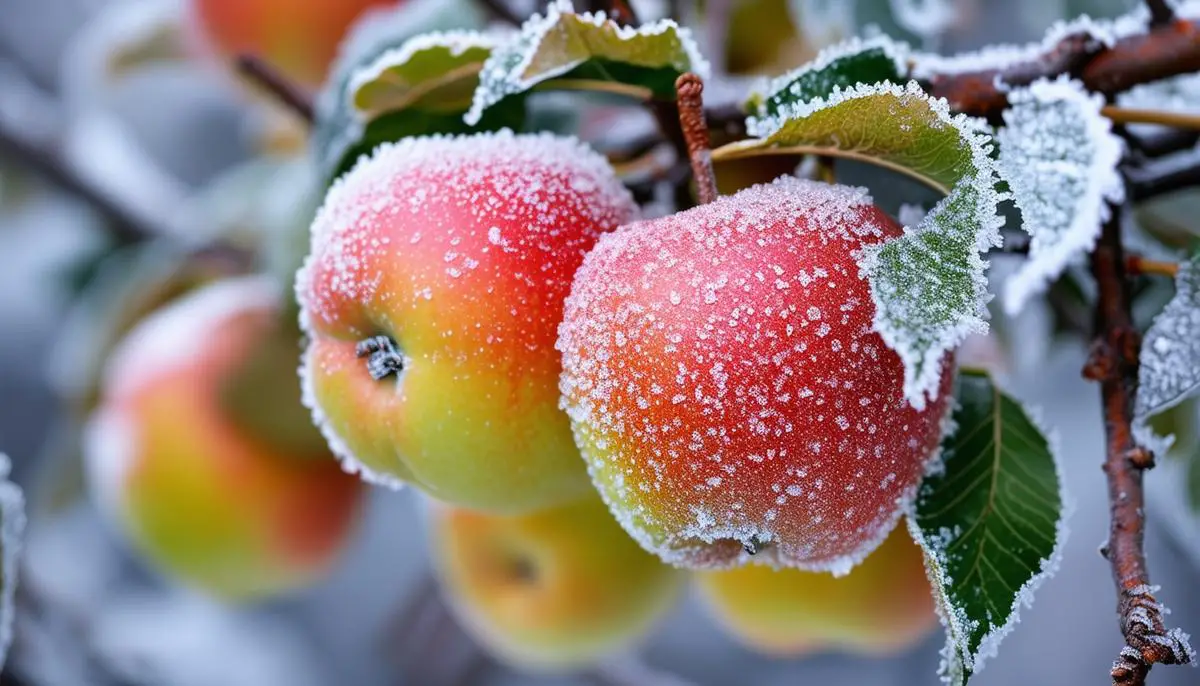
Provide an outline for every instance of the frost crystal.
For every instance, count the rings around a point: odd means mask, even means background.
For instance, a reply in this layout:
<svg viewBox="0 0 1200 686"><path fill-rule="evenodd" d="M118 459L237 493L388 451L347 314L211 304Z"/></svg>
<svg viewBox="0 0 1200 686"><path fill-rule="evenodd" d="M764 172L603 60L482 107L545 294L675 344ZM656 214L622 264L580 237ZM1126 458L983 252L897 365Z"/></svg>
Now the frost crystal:
<svg viewBox="0 0 1200 686"><path fill-rule="evenodd" d="M1140 355L1139 385L1136 400L1135 415L1143 419L1174 406L1200 392L1200 255L1181 264L1176 279L1176 294L1154 319L1145 337Z"/></svg>
<svg viewBox="0 0 1200 686"><path fill-rule="evenodd" d="M1099 95L1089 95L1080 83L1062 77L1055 81L1043 80L1008 95L1012 106L1003 113L1006 126L999 131L999 171L1012 190L1013 200L1022 213L1022 228L1031 235L1029 258L1005 285L1005 313L1016 316L1029 298L1041 292L1068 266L1093 248L1102 225L1110 217L1110 205L1124 201L1124 183L1116 168L1123 153L1123 142L1111 132L1110 122L1100 112L1104 102Z"/></svg>
<svg viewBox="0 0 1200 686"><path fill-rule="evenodd" d="M463 118L466 123L473 125L479 122L485 110L509 96L525 92L537 84L568 73L592 59L610 59L634 66L655 69L669 66L679 72L691 71L707 77L709 68L688 31L671 20L665 19L635 27L622 26L608 19L604 13L575 13L570 0L555 0L547 8L545 16L536 14L526 21L517 37L495 51L484 64L471 108Z"/></svg>
<svg viewBox="0 0 1200 686"><path fill-rule="evenodd" d="M400 47L387 50L364 66L354 71L347 86L349 94L355 94L368 85L381 80L388 80L387 85L395 89L405 86L410 90L419 91L422 77L427 78L437 73L437 65L415 65L410 79L405 79L404 75L388 73L403 68L426 54L435 60L440 52L451 58L461 56L472 50L492 51L500 41L496 35L464 30L420 34L405 41ZM361 115L362 108L357 98L352 98ZM460 66L447 62L446 69Z"/></svg>

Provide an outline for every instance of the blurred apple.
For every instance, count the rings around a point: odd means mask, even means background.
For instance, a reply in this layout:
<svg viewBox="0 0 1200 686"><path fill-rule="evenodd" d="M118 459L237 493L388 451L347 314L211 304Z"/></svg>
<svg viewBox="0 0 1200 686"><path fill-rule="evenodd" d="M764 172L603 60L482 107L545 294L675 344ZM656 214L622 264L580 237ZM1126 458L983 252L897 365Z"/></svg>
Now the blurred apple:
<svg viewBox="0 0 1200 686"><path fill-rule="evenodd" d="M294 371L299 350L297 339L278 327L278 293L267 278L245 277L220 281L196 290L147 317L119 344L107 364L98 407L85 430L83 451L90 491L117 530L152 564L181 582L230 600L245 600L300 588L321 579L348 539L363 495L359 480L342 472L300 405Z"/></svg>
<svg viewBox="0 0 1200 686"><path fill-rule="evenodd" d="M481 513L440 504L431 505L430 526L434 563L451 606L467 630L489 651L516 667L538 670L566 669L584 666L641 637L675 600L684 575L660 562L626 535L597 496L574 503L528 515L513 516Z"/></svg>
<svg viewBox="0 0 1200 686"><path fill-rule="evenodd" d="M866 559L845 576L751 565L725 571L698 574L697 584L715 618L735 639L757 652L775 656L795 656L832 648L854 654L875 655L894 653L910 648L930 633L938 622L920 548L913 541L902 524Z"/></svg>

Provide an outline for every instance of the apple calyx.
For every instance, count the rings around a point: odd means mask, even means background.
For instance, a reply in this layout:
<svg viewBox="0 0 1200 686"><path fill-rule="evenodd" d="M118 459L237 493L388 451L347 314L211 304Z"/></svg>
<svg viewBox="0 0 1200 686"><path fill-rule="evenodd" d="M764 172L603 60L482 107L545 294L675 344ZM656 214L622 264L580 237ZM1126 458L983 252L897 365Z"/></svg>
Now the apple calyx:
<svg viewBox="0 0 1200 686"><path fill-rule="evenodd" d="M393 374L398 374L404 370L404 364L403 357L399 351L394 340L387 335L376 335L360 341L355 348L356 358L367 358L367 366L368 372L373 380L380 381Z"/></svg>

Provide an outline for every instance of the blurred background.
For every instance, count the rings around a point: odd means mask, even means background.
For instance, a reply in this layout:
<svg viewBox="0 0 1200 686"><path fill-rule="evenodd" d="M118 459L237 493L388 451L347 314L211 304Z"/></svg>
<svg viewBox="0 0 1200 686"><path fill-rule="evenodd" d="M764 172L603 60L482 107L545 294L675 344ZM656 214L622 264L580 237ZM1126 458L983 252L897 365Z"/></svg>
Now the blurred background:
<svg viewBox="0 0 1200 686"><path fill-rule="evenodd" d="M227 46L241 41L309 87L317 88L342 36L330 29L343 19L311 18L307 0L245 0L227 5L243 13L227 36L206 35L189 3L175 0L0 0L0 449L14 461L14 478L26 491L29 519L17 597L16 639L2 683L36 686L212 686L454 684L780 685L809 683L878 686L935 683L942 635L933 630L896 655L868 656L830 649L790 658L761 655L725 635L690 588L645 641L577 674L531 675L506 667L471 640L446 609L430 568L423 512L412 491L365 490L334 558L299 588L247 603L232 603L173 580L136 555L107 517L80 464L84 433L112 345L141 317L205 280L257 271L278 276L296 268L296 244L317 201L303 123L246 84L231 69ZM1015 395L1041 408L1045 421L1056 428L1075 509L1062 565L974 685L1103 683L1120 646L1110 569L1097 552L1108 526L1098 389L1079 378L1086 348L1081 338L1055 334L1060 317L1046 307L1031 307L1017 321L999 320L992 338L972 342L969 353L1002 372ZM954 52L993 43L1036 41L1054 21L1084 13L1108 18L1131 8L1132 0L711 0L703 7L679 3L721 73L774 75L809 58L825 43L876 28L932 50ZM1170 461L1148 475L1150 517L1147 550L1151 571L1177 626L1200 631L1200 518L1186 505L1179 466ZM654 122L596 117L590 122L592 138L629 136ZM1200 201L1192 192L1165 200L1156 217L1195 217ZM1159 667L1151 682L1163 686L1200 683L1200 671ZM875 192L892 209L916 191L901 184ZM308 21L317 27L273 26L253 18L259 4L283 23ZM664 2L634 2L645 17L664 13ZM406 0L414 17L444 0ZM393 4L346 1L339 12L352 16L368 5ZM848 168L849 180L870 185L871 174ZM1190 405L1176 418L1190 427L1196 409ZM532 3L513 2L518 12L532 12ZM1195 449L1182 439L1175 450Z"/></svg>

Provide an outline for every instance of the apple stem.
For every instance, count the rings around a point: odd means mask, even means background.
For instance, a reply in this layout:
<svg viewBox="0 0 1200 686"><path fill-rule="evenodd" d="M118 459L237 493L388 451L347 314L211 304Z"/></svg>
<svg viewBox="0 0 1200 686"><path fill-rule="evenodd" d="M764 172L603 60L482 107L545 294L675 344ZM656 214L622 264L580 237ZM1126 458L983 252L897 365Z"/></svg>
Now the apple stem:
<svg viewBox="0 0 1200 686"><path fill-rule="evenodd" d="M289 110L295 114L309 126L315 122L315 110L312 95L301 86L293 82L273 66L256 55L247 53L238 55L236 59L236 68L238 72L250 79L267 91Z"/></svg>
<svg viewBox="0 0 1200 686"><path fill-rule="evenodd" d="M712 164L710 140L703 104L703 81L698 75L689 72L681 75L675 83L680 124L684 137L700 204L711 203L718 195L716 181Z"/></svg>
<svg viewBox="0 0 1200 686"><path fill-rule="evenodd" d="M404 369L403 358L390 336L378 335L360 341L356 346L356 357L360 358L367 357L367 370L374 381L382 380L393 374L399 374Z"/></svg>

